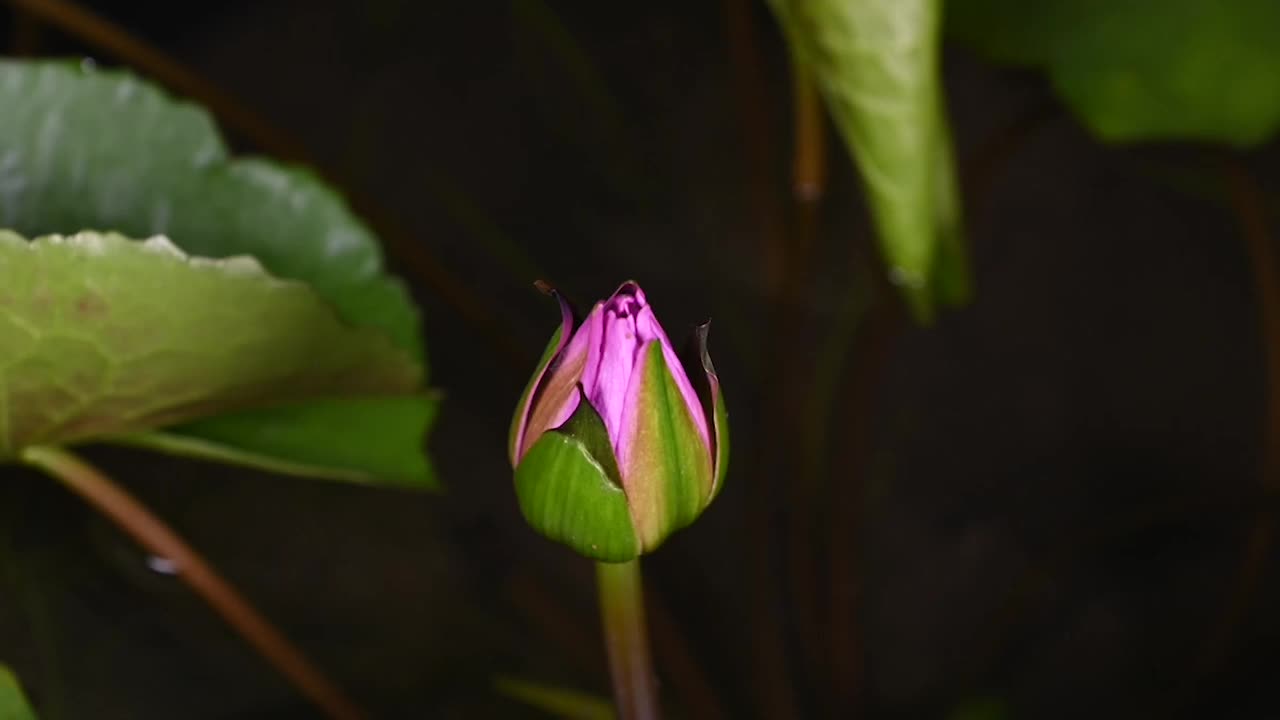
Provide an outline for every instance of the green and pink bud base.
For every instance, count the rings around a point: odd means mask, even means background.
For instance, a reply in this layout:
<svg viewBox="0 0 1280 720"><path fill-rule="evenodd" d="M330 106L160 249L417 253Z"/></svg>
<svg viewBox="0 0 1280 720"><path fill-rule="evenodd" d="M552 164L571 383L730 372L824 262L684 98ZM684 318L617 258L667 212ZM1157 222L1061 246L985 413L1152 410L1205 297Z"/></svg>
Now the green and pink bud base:
<svg viewBox="0 0 1280 720"><path fill-rule="evenodd" d="M626 562L657 548L671 533L693 522L720 491L728 463L728 429L723 397L706 346L708 324L695 329L693 355L683 365L637 283L627 281L606 301L598 302L579 326L567 301L552 290L561 304L562 320L523 395L513 418L509 446L519 504L528 522L542 534L600 562Z"/></svg>

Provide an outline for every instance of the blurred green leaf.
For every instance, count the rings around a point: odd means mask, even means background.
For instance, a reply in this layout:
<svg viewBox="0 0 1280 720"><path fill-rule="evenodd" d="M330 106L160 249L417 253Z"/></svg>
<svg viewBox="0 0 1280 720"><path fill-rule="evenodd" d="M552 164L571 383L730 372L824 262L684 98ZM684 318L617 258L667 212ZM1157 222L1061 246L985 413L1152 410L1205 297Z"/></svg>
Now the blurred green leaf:
<svg viewBox="0 0 1280 720"><path fill-rule="evenodd" d="M16 678L6 666L0 664L0 720L36 720L36 716L20 687Z"/></svg>
<svg viewBox="0 0 1280 720"><path fill-rule="evenodd" d="M919 319L928 321L937 305L960 304L969 296L968 270L963 251L961 209L939 77L940 0L769 0L787 35L797 62L814 73L834 120L859 167L891 277L902 289Z"/></svg>
<svg viewBox="0 0 1280 720"><path fill-rule="evenodd" d="M115 439L115 441L173 454L245 465L276 473L357 482L380 482L416 486L439 487L436 474L420 448L421 440L430 433L439 405L438 395L431 393L391 398L335 398L212 417L174 428ZM345 441L354 428L378 428L357 446Z"/></svg>
<svg viewBox="0 0 1280 720"><path fill-rule="evenodd" d="M399 348L421 362L423 353L418 314L402 283L384 273L378 241L336 194L309 172L257 159L231 159L208 114L195 105L175 101L156 88L126 72L102 72L65 62L0 61L0 223L30 236L102 227L138 237L164 233L189 254L215 258L251 254L275 275L308 283L350 323L383 331ZM404 400L396 399L380 412L364 401L344 433L334 432L334 406L247 415L168 430L167 436L188 435L192 443L226 447L223 460L265 459L280 467L313 468L313 475L344 478L355 467L361 476L426 479L421 438L412 434L434 410L434 400L419 393L416 412L404 413ZM373 452L392 437L406 444L389 455ZM316 467L328 457L343 457L342 467ZM286 436L290 442L265 442L264 438ZM390 467L392 457L405 461Z"/></svg>
<svg viewBox="0 0 1280 720"><path fill-rule="evenodd" d="M495 687L501 694L541 710L552 716L569 720L612 720L615 716L612 705L607 699L581 692L508 677L499 677L494 680Z"/></svg>
<svg viewBox="0 0 1280 720"><path fill-rule="evenodd" d="M28 240L8 231L0 231L0 265L5 281L0 291L0 387L4 387L4 412L0 419L0 457L36 444L64 444L159 427L237 410L320 396L398 395L417 392L421 374L419 366L380 331L348 325L307 284L270 277L251 257L212 260L188 257L161 236L141 243L116 234L85 233Z"/></svg>
<svg viewBox="0 0 1280 720"><path fill-rule="evenodd" d="M1020 0L953 0L947 4L947 31L998 61L1044 68L1067 103L1099 137L1109 141L1177 139L1206 140L1247 147L1263 142L1280 127L1280 42L1276 41L1280 20L1280 3L1273 0L1164 0L1158 3L1129 0L1048 0L1031 4Z"/></svg>

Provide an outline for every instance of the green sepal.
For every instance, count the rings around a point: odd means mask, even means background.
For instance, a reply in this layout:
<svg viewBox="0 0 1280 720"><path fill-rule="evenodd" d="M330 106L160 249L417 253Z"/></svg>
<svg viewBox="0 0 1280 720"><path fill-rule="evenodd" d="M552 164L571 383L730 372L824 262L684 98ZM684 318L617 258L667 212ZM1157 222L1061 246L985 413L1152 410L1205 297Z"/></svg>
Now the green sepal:
<svg viewBox="0 0 1280 720"><path fill-rule="evenodd" d="M696 327L681 356L681 362L700 402L704 417L708 419L712 442L711 450L714 454L713 474L714 480L708 504L719 494L727 474L730 452L730 436L728 416L720 382L709 353L708 340L710 320Z"/></svg>
<svg viewBox="0 0 1280 720"><path fill-rule="evenodd" d="M715 388L714 397L713 425L716 442L715 456L714 482L708 504L717 496L723 488L729 464L730 448L730 434L727 409L717 381L713 386Z"/></svg>
<svg viewBox="0 0 1280 720"><path fill-rule="evenodd" d="M557 327L544 351L535 371L526 385L512 419L510 427L508 444L510 461L513 467L517 464L517 444L522 433L529 414L532 397L548 366L560 349L563 332L563 327Z"/></svg>
<svg viewBox="0 0 1280 720"><path fill-rule="evenodd" d="M624 421L624 437L619 441L628 448L622 475L632 515L644 552L652 552L673 532L692 523L707 505L713 494L712 463L710 452L665 360L660 342L651 341L642 352L643 367L632 403L634 417Z"/></svg>
<svg viewBox="0 0 1280 720"><path fill-rule="evenodd" d="M603 562L626 562L640 555L640 545L630 513L626 494L618 481L618 469L603 421L585 398L580 398L578 409L562 427L547 432L527 451L515 470L516 494L524 517L535 530L550 539L570 546L584 556Z"/></svg>

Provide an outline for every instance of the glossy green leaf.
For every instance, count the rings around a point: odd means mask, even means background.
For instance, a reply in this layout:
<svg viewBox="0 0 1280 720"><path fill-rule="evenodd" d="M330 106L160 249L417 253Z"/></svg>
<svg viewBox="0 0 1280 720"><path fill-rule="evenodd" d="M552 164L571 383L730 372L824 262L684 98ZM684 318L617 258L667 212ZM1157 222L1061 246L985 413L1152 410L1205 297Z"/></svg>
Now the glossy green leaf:
<svg viewBox="0 0 1280 720"><path fill-rule="evenodd" d="M376 238L335 193L307 171L256 159L231 159L209 115L195 105L174 100L155 87L126 72L100 71L66 62L0 61L0 225L32 236L54 232L71 233L88 228L108 229L139 237L165 233L189 254L218 258L251 254L276 276L307 282L349 322L382 330L403 350L421 362L423 354L418 315L402 283L385 274ZM364 424L351 424L345 434L332 433L332 412L326 408L238 419L234 424L217 426L216 437L202 438L199 433L215 426L205 424L173 431L254 454L262 451L261 436L287 432L297 441L276 446L302 452L270 460L283 465L305 466L330 453L367 464L364 474L389 470L366 449L381 444L383 437L411 438L410 426L392 428L387 424L402 416L415 426L431 411L429 399L420 395L421 408L408 415L391 403L380 418L366 406L360 411ZM420 473L421 437L392 454L407 461L390 469L397 478ZM263 426L288 419L291 427Z"/></svg>
<svg viewBox="0 0 1280 720"><path fill-rule="evenodd" d="M1240 146L1254 146L1273 136L1280 124L1280 44L1276 40L1280 19L1280 4L1274 0L1163 0L1157 3L1128 0L1048 0L1031 4L1019 0L954 0L947 5L947 31L997 60L1044 68L1067 103L1100 138L1113 141L1176 139L1218 141Z"/></svg>
<svg viewBox="0 0 1280 720"><path fill-rule="evenodd" d="M326 395L407 394L419 388L421 372L416 362L375 329L350 327L307 285L270 276L250 257L215 260L188 257L160 236L141 243L115 234L84 233L68 237L50 236L31 241L0 230L0 418L0 456L10 456L21 448L38 444L63 444L156 428L226 412Z"/></svg>
<svg viewBox="0 0 1280 720"><path fill-rule="evenodd" d="M616 717L611 700L583 692L509 677L497 677L494 682L495 687L501 694L547 713L551 716L565 720L612 720Z"/></svg>
<svg viewBox="0 0 1280 720"><path fill-rule="evenodd" d="M566 544L587 557L606 562L621 562L633 559L640 553L640 546L628 507L627 497L619 483L616 463L603 422L587 402L583 401L570 419L562 428L544 433L525 454L515 471L515 484L518 501L525 518L535 530L552 540Z"/></svg>
<svg viewBox="0 0 1280 720"><path fill-rule="evenodd" d="M969 282L960 232L960 205L939 76L940 0L769 0L787 36L797 62L814 74L837 126L859 167L870 207L892 278L902 289L919 320L931 319L936 304L957 304L969 298Z"/></svg>
<svg viewBox="0 0 1280 720"><path fill-rule="evenodd" d="M384 273L380 249L371 232L351 213L339 196L304 169L284 167L258 158L231 159L210 116L196 105L173 100L154 86L126 72L98 71L64 62L0 61L0 226L31 236L101 228L140 238L164 233L189 254L217 258L248 254L258 259L272 274L309 283L349 321L382 329L408 352L422 352L417 314L402 284Z"/></svg>
<svg viewBox="0 0 1280 720"><path fill-rule="evenodd" d="M624 418L624 437L619 441L629 444L628 456L623 458L622 477L634 524L645 553L654 550L673 532L692 523L710 501L713 492L712 459L685 401L667 365L659 342L651 341L642 352L643 370L634 400L634 425Z"/></svg>
<svg viewBox="0 0 1280 720"><path fill-rule="evenodd" d="M0 720L36 720L36 716L24 694L16 678L6 666L0 664Z"/></svg>
<svg viewBox="0 0 1280 720"><path fill-rule="evenodd" d="M172 428L118 438L114 441L168 453L248 466L283 474L356 482L379 482L438 489L436 474L419 446L430 431L440 404L435 394L398 397L367 397L315 400L304 403L221 415ZM377 428L360 444L345 442L350 433Z"/></svg>

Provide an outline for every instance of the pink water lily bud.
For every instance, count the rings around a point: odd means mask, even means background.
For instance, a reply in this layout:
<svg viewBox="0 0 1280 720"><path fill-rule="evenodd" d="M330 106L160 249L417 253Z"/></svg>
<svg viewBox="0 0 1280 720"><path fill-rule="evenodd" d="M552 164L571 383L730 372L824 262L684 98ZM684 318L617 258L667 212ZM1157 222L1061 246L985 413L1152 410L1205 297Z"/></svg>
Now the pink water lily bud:
<svg viewBox="0 0 1280 720"><path fill-rule="evenodd" d="M681 361L637 283L627 281L606 301L596 303L584 322L576 326L571 306L557 293L563 318L522 398L513 419L509 449L522 511L535 529L598 560L624 561L656 548L671 532L692 522L717 494L727 468L728 442L727 416L717 377L706 349L707 325L700 326L695 333L695 351L688 368Z"/></svg>

